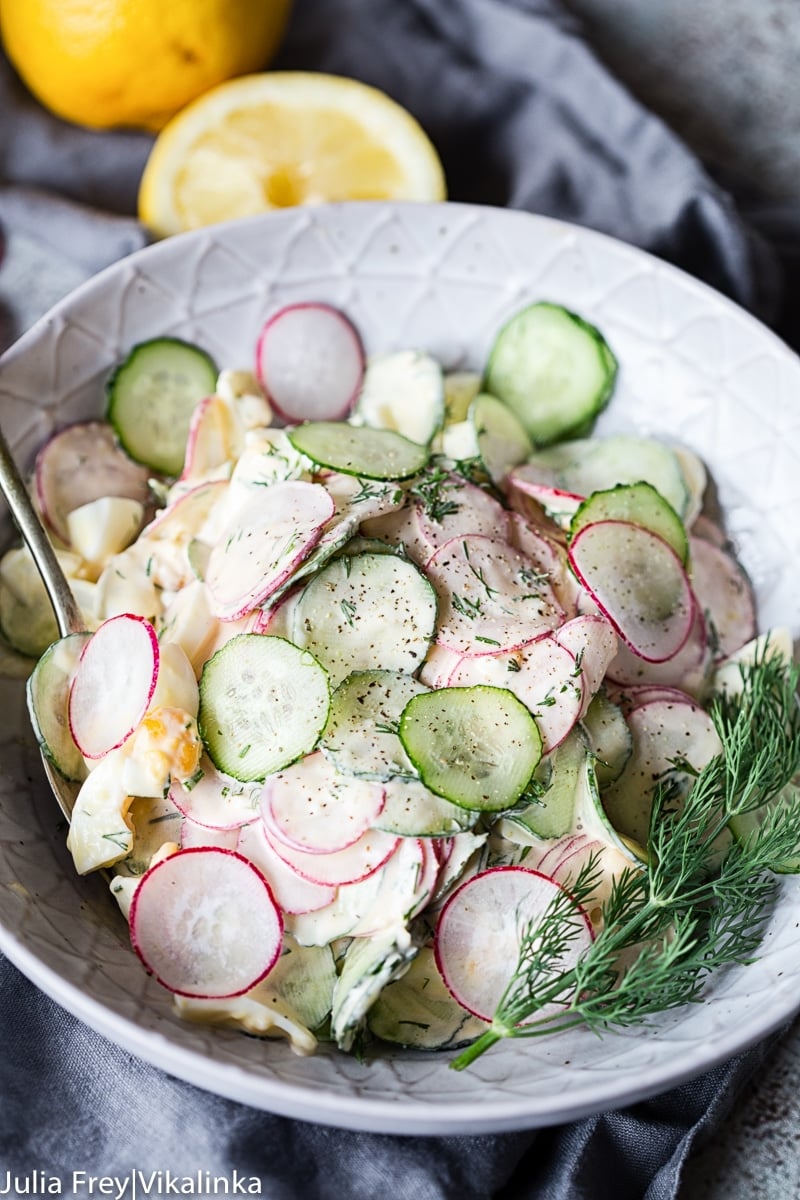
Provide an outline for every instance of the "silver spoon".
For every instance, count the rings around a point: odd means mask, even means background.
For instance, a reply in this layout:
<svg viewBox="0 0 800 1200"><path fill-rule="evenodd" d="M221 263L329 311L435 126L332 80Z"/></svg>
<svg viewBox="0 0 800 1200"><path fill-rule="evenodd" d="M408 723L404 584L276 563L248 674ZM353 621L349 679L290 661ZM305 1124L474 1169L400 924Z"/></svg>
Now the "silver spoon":
<svg viewBox="0 0 800 1200"><path fill-rule="evenodd" d="M13 517L34 560L53 608L60 636L86 631L83 618L42 523L34 509L27 490L1 430L0 432L0 489L8 504ZM75 794L74 787L59 775L43 754L43 764L55 798L65 817L69 820L74 803Z"/></svg>

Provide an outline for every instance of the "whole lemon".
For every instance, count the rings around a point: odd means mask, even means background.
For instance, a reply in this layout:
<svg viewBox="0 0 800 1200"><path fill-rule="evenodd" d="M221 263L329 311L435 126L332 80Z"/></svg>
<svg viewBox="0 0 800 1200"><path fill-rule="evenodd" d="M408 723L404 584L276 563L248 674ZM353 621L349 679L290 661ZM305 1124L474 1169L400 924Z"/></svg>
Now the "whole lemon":
<svg viewBox="0 0 800 1200"><path fill-rule="evenodd" d="M265 67L280 42L292 0L0 0L0 31L9 57L32 92L53 112L68 120L94 128L133 127L158 130L183 106L219 82Z"/></svg>

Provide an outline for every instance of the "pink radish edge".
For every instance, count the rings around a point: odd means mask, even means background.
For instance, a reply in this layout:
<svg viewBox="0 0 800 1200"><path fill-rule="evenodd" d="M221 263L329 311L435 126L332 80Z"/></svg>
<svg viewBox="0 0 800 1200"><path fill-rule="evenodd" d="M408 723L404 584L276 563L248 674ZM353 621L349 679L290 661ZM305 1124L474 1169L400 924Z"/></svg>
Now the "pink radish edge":
<svg viewBox="0 0 800 1200"><path fill-rule="evenodd" d="M333 885L321 885L306 879L299 874L276 854L268 840L262 823L258 821L242 828L239 832L238 852L254 864L266 878L281 909L289 915L301 915L318 911L333 903L337 895L337 887Z"/></svg>
<svg viewBox="0 0 800 1200"><path fill-rule="evenodd" d="M662 537L650 530L627 521L613 520L605 520L589 524L581 528L570 544L568 551L570 566L583 587L601 611L605 615L627 647L638 657L649 663L660 663L667 662L675 657L687 642L691 633L697 609L697 602L686 572L676 552ZM617 526L624 525L633 529L661 544L674 559L680 571L688 601L682 636L670 653L656 657L651 654L645 654L635 647L630 636L599 598L596 591L589 583L584 572L575 559L575 551L583 540L600 527L613 525Z"/></svg>
<svg viewBox="0 0 800 1200"><path fill-rule="evenodd" d="M360 335L351 321L336 307L325 302L306 301L284 306L268 318L258 338L256 349L256 376L278 415L289 423L306 420L342 420L351 410L358 396L363 379L365 364L365 354ZM339 382L338 392L331 385L330 375L318 381L318 390L328 398L328 404L309 411L304 411L286 403L286 397L281 398L281 387L276 387L271 375L275 367L269 367L270 341L276 334L281 335L280 324L284 323L283 335L297 338L296 332L287 328L285 322L305 313L318 318L324 314L328 320L336 321L341 333L346 331L348 336L340 350L351 355L344 380ZM301 340L305 342L307 332Z"/></svg>
<svg viewBox="0 0 800 1200"><path fill-rule="evenodd" d="M81 754L90 759L99 759L109 752L122 746L135 731L146 713L157 684L160 662L160 648L155 630L149 621L135 614L118 614L102 623L82 649L75 674L70 687L68 706L68 722L71 735ZM79 737L80 727L85 711L81 714L76 711L78 704L82 702L81 669L91 657L92 649L97 650L97 636L119 621L134 622L143 627L148 636L152 655L152 667L147 693L140 707L136 709L137 716L121 735L113 734L115 740L101 749L89 749L85 738ZM91 688L87 701L96 700L104 710L115 710L107 695L98 696L95 689Z"/></svg>
<svg viewBox="0 0 800 1200"><path fill-rule="evenodd" d="M38 451L34 465L34 489L38 506L46 525L67 545L70 541L66 518L68 512L89 502L107 496L119 496L138 500L146 508L151 497L148 480L150 471L128 457L116 441L113 431L105 422L93 420L73 423L54 433ZM75 460L76 468L78 456L70 447L71 441L82 438L91 443L79 456L84 462L78 476L81 488L74 494L67 510L62 512L65 497L52 485L65 473L63 461L60 472L54 465L54 459L60 454L65 461ZM93 487L85 486L90 479L99 477L104 481ZM75 479L75 472L70 472L70 478Z"/></svg>
<svg viewBox="0 0 800 1200"><path fill-rule="evenodd" d="M317 884L337 887L357 883L373 874L385 864L398 847L401 838L375 830L369 830L347 848L325 854L296 850L280 841L262 818L262 824L268 843L278 857L302 878ZM370 838L376 840L380 848L373 859L365 852L370 848L364 844Z"/></svg>
<svg viewBox="0 0 800 1200"><path fill-rule="evenodd" d="M434 955L436 964L442 979L456 1001L471 1014L482 1020L491 1021L494 1013L479 1012L473 1004L469 1004L454 985L450 977L443 949L443 943L447 935L446 928L447 916L467 888L480 887L488 877L496 874L512 872L522 873L546 883L548 887L561 891L572 899L568 889L548 875L538 870L520 866L498 866L489 869L471 877L459 886L446 901L439 916L434 942ZM589 941L594 941L595 935L589 915L582 906L573 901L584 923ZM509 969L513 969L513 963Z"/></svg>
<svg viewBox="0 0 800 1200"><path fill-rule="evenodd" d="M223 621L235 621L247 616L283 585L317 545L335 507L333 499L322 485L295 480L286 480L266 489L264 497L240 514L235 530L237 536L220 541L212 548L205 580L211 603L212 614ZM301 540L289 558L281 557L280 547L270 544L271 526L275 520L287 521L287 513L280 510L281 504L289 506L288 519L294 522L295 535ZM260 553L255 553L251 544L248 553L236 554L241 549L239 539L244 532L246 542L255 534ZM307 509L317 506L318 511L297 513L298 505ZM265 555L263 541L267 542Z"/></svg>
<svg viewBox="0 0 800 1200"><path fill-rule="evenodd" d="M309 818L304 816L300 807L302 796L304 767L310 767L313 772L318 756L321 761L320 765L332 775L333 771L319 751L307 756L297 764L273 775L265 781L261 802L261 817L271 842L274 838L290 850L306 854L329 854L344 850L353 845L373 827L385 804L385 789L377 782L355 779L351 781L353 801L348 804L346 795L338 797L337 803L347 810L347 815L352 826L344 835L345 840L333 838L327 829L323 845L301 840L300 835ZM326 825L324 813L320 821L315 821L312 814L311 828L319 827L320 834Z"/></svg>
<svg viewBox="0 0 800 1200"><path fill-rule="evenodd" d="M174 994L200 999L219 999L239 996L249 991L272 970L280 954L283 936L283 918L266 878L256 866L237 851L216 847L191 847L169 856L153 866L143 875L134 893L130 911L130 930L132 946L145 967L161 985ZM150 960L157 957L152 946L143 946L141 938L143 917L140 911L145 903L154 878L166 878L170 870L175 871L176 864L185 862L187 856L203 856L207 862L213 855L219 868L223 859L249 870L261 886L274 924L274 932L269 951L265 953L266 963L261 963L248 974L247 982L225 991L202 991L178 985L163 977L164 969L162 964L159 972ZM203 869L199 863L194 863L191 870L192 883L197 883L198 874ZM225 888L230 897L241 895L241 886ZM161 903L157 907L157 916L163 920L165 907ZM211 895L217 891L216 886L204 889ZM248 919L254 921L257 915L250 909ZM259 928L263 929L265 923L262 918L259 922Z"/></svg>

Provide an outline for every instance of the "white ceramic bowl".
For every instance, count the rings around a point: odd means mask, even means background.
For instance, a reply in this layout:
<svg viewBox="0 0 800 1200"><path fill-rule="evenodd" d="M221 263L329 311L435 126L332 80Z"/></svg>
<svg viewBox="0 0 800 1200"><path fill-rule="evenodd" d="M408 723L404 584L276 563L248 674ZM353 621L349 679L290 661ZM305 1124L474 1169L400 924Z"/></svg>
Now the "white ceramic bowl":
<svg viewBox="0 0 800 1200"><path fill-rule="evenodd" d="M734 305L680 272L632 248L582 229L525 214L456 205L360 204L289 211L171 239L117 264L70 295L8 352L0 365L0 413L19 462L29 465L36 448L53 428L102 410L104 377L135 341L166 333L198 341L223 365L251 365L256 335L268 313L280 303L313 297L341 306L356 321L369 350L421 346L450 366L479 367L502 320L531 299L545 298L568 305L601 327L621 361L620 386L599 428L678 436L709 463L730 531L757 588L762 625L785 623L800 633L800 363L774 336ZM126 928L100 879L76 879L63 846L64 834L28 729L21 685L4 682L0 691L0 949L59 1003L126 1049L197 1085L265 1109L335 1125L394 1133L478 1132L550 1124L636 1100L684 1080L750 1044L786 1020L800 1004L800 885L788 878L757 964L720 975L703 1004L663 1016L649 1029L598 1038L582 1031L537 1042L500 1044L462 1075L447 1069L451 1055L391 1051L365 1064L331 1050L309 1059L295 1057L285 1044L184 1024L172 1014L169 995L145 975L129 946Z"/></svg>

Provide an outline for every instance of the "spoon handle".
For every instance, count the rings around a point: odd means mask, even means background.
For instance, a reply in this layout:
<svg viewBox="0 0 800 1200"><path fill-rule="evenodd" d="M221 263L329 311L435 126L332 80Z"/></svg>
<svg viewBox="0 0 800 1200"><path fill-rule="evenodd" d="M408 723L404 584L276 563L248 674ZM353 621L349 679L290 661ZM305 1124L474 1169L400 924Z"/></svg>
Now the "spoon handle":
<svg viewBox="0 0 800 1200"><path fill-rule="evenodd" d="M0 489L8 504L14 519L31 553L42 579L52 605L61 636L85 630L85 623L45 530L33 507L27 490L12 456L4 436L0 430Z"/></svg>

